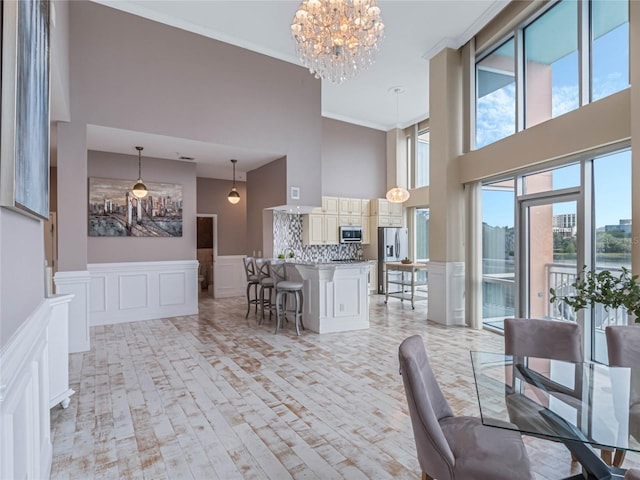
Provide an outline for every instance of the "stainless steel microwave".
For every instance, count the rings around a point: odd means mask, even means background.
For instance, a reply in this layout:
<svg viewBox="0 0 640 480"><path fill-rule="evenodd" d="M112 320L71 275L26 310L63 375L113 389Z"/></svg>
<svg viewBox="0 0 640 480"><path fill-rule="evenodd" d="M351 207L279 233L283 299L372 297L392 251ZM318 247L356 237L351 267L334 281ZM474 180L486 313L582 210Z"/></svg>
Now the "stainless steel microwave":
<svg viewBox="0 0 640 480"><path fill-rule="evenodd" d="M339 231L340 243L362 243L362 227L354 226L340 226Z"/></svg>

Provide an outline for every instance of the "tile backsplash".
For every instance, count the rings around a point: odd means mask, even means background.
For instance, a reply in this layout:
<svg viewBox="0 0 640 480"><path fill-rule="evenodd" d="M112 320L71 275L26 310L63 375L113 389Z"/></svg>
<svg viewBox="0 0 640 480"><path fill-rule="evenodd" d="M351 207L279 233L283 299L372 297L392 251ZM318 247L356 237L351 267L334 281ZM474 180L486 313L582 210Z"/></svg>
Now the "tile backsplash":
<svg viewBox="0 0 640 480"><path fill-rule="evenodd" d="M293 251L296 259L304 261L323 262L330 261L334 259L345 259L362 258L362 244L317 245L309 246L302 245L302 233L303 229L302 220L302 216L297 214L290 214L278 211L274 211L273 219L274 257L281 253L288 257L289 252Z"/></svg>

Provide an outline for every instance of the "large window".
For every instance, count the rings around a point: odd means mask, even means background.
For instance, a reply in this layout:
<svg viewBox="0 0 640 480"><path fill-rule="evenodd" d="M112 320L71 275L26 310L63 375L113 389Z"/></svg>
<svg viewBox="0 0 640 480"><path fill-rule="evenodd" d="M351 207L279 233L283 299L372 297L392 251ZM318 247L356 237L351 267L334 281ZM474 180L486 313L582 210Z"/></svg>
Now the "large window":
<svg viewBox="0 0 640 480"><path fill-rule="evenodd" d="M631 150L626 150L598 158L593 161L593 223L595 227L592 238L594 246L593 260L596 271L609 270L616 276L621 273L621 267L631 269L631 249L632 245L631 226ZM628 318L626 312L620 311L606 310L599 304L593 311L592 328L593 342L593 359L607 363L606 340L604 330L608 325L627 324Z"/></svg>
<svg viewBox="0 0 640 480"><path fill-rule="evenodd" d="M476 116L476 147L481 147L494 142L512 134L516 132L516 113L514 40L511 39L490 53L477 63L476 68L477 87Z"/></svg>
<svg viewBox="0 0 640 480"><path fill-rule="evenodd" d="M579 104L578 55L578 2L566 0L559 3L524 29L525 85L526 120L525 125L529 127L577 108Z"/></svg>
<svg viewBox="0 0 640 480"><path fill-rule="evenodd" d="M592 73L591 96L592 100L596 100L621 90L629 86L629 27L628 0L592 0L591 5L592 57Z"/></svg>
<svg viewBox="0 0 640 480"><path fill-rule="evenodd" d="M429 176L430 134L428 130L420 132L419 131L417 147L417 153L415 163L415 179L413 187L416 188L427 186L429 185Z"/></svg>
<svg viewBox="0 0 640 480"><path fill-rule="evenodd" d="M561 0L554 3L531 22L514 30L508 41L477 55L475 95L476 113L475 148L480 148L514 133L576 109L590 101L594 101L629 87L629 0Z"/></svg>
<svg viewBox="0 0 640 480"><path fill-rule="evenodd" d="M416 262L427 262L429 259L429 208L415 208L415 231L416 253Z"/></svg>
<svg viewBox="0 0 640 480"><path fill-rule="evenodd" d="M514 316L515 294L515 238L514 219L515 183L513 179L507 181L485 184L482 188L482 270L483 320L485 324L502 330L504 318Z"/></svg>

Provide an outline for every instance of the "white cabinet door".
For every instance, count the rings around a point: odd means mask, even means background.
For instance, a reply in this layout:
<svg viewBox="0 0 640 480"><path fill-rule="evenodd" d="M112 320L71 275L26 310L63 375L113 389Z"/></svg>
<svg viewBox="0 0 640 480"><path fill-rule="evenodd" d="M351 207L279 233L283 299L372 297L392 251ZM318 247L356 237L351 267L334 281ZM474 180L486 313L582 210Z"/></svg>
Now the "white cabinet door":
<svg viewBox="0 0 640 480"><path fill-rule="evenodd" d="M385 199L374 199L373 202L371 215L378 216L386 215L390 215L390 209L389 202Z"/></svg>
<svg viewBox="0 0 640 480"><path fill-rule="evenodd" d="M322 245L324 242L324 214L310 214L303 216L303 244L308 245Z"/></svg>
<svg viewBox="0 0 640 480"><path fill-rule="evenodd" d="M322 197L323 210L325 214L339 214L339 198L335 197Z"/></svg>
<svg viewBox="0 0 640 480"><path fill-rule="evenodd" d="M378 225L381 227L392 226L391 221L391 217L390 217L387 215L381 215L377 217L378 219Z"/></svg>
<svg viewBox="0 0 640 480"><path fill-rule="evenodd" d="M403 210L402 203L395 203L389 202L389 214L393 216L402 216Z"/></svg>
<svg viewBox="0 0 640 480"><path fill-rule="evenodd" d="M372 263L369 268L369 294L373 294L377 293L377 285L378 281L377 270L377 263Z"/></svg>
<svg viewBox="0 0 640 480"><path fill-rule="evenodd" d="M361 215L364 216L368 217L370 214L370 200L366 199L362 199L361 204Z"/></svg>
<svg viewBox="0 0 640 480"><path fill-rule="evenodd" d="M338 217L337 215L325 215L324 218L325 233L324 238L324 244L339 244Z"/></svg>
<svg viewBox="0 0 640 480"><path fill-rule="evenodd" d="M370 224L369 217L367 216L363 216L361 217L362 227L362 235L363 233L362 242L364 244L369 244L370 242Z"/></svg>
<svg viewBox="0 0 640 480"><path fill-rule="evenodd" d="M362 204L362 200L354 198L339 198L339 215L356 215L361 216Z"/></svg>
<svg viewBox="0 0 640 480"><path fill-rule="evenodd" d="M339 225L342 226L361 226L362 224L362 216L358 215L340 215L339 218Z"/></svg>
<svg viewBox="0 0 640 480"><path fill-rule="evenodd" d="M390 216L392 217L388 217L390 221L390 226L397 227L401 227L403 222L402 221L402 217L400 216Z"/></svg>

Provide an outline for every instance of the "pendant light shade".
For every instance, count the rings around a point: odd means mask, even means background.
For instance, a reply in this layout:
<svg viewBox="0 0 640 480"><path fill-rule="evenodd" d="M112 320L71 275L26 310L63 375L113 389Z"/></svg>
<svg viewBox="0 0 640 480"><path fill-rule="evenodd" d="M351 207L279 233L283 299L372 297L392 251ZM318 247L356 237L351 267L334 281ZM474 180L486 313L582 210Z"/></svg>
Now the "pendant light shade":
<svg viewBox="0 0 640 480"><path fill-rule="evenodd" d="M386 193L386 198L389 202L396 203L402 203L408 200L411 194L405 189L400 187L395 187L391 189Z"/></svg>
<svg viewBox="0 0 640 480"><path fill-rule="evenodd" d="M239 203L240 199L240 194L239 194L235 185L235 166L238 160L234 159L229 160L232 162L233 168L233 181L232 188L229 194L228 195L228 200L231 204L235 204Z"/></svg>
<svg viewBox="0 0 640 480"><path fill-rule="evenodd" d="M133 186L132 191L135 196L140 199L145 197L148 193L147 187L145 185L142 180L141 173L141 152L144 148L140 146L135 147L138 151L139 169L139 173L137 183Z"/></svg>

